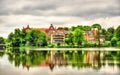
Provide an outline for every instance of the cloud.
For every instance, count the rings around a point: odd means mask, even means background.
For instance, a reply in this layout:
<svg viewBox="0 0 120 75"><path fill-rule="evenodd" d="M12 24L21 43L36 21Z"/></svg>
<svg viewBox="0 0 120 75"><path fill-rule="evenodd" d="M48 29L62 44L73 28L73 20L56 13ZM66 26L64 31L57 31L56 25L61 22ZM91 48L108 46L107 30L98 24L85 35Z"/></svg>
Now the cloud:
<svg viewBox="0 0 120 75"><path fill-rule="evenodd" d="M8 34L16 28L21 28L29 24L32 27L50 27L48 26L52 23L56 26L66 26L79 25L83 24L84 25L91 25L94 23L100 23L105 29L114 25L116 28L119 24L120 26L120 4L119 0L0 0L0 36L5 36L6 38Z"/></svg>
<svg viewBox="0 0 120 75"><path fill-rule="evenodd" d="M31 0L18 0L20 1L12 0L6 0L4 1L2 0L1 6L0 7L2 8L0 13L1 15L5 14L3 15L10 14L18 14L16 15L20 14L21 16L21 14L25 15L27 14L31 15L44 16L42 15L47 16L55 16L53 15L60 16L77 16L81 17L81 16L86 18L87 17L91 17L95 18L101 16L105 17L108 16L112 16L116 15L114 16L120 15L120 9L119 11L120 6L118 2L120 0L84 0L86 1L80 0L71 0L73 1L67 0L64 1L60 0L43 0L45 1L41 0L35 0L37 1Z"/></svg>

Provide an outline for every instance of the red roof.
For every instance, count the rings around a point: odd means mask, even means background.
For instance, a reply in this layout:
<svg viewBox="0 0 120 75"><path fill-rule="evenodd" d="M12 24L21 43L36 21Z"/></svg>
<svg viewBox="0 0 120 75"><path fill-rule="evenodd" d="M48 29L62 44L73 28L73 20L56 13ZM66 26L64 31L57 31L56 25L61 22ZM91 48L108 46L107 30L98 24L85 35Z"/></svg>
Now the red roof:
<svg viewBox="0 0 120 75"><path fill-rule="evenodd" d="M56 30L56 32L65 32L65 30Z"/></svg>
<svg viewBox="0 0 120 75"><path fill-rule="evenodd" d="M59 30L55 29L53 25L51 24L49 28L30 28L28 24L26 28L22 27L26 30L30 30L33 29L40 30L47 33L51 30L53 30L58 33L62 33L63 32L64 34L65 30Z"/></svg>

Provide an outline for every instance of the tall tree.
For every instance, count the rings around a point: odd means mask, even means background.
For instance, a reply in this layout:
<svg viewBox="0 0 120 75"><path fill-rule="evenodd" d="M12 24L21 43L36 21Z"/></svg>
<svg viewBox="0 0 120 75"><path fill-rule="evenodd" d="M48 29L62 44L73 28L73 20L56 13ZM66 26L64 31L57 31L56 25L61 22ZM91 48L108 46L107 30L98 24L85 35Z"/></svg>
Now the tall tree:
<svg viewBox="0 0 120 75"><path fill-rule="evenodd" d="M115 34L118 39L119 42L120 40L120 26L118 26L115 32Z"/></svg>
<svg viewBox="0 0 120 75"><path fill-rule="evenodd" d="M22 29L21 34L21 41L22 45L25 45L26 43L26 39L27 33L25 29Z"/></svg>
<svg viewBox="0 0 120 75"><path fill-rule="evenodd" d="M113 46L117 46L117 38L115 37L114 36L111 40L111 45Z"/></svg>
<svg viewBox="0 0 120 75"><path fill-rule="evenodd" d="M27 35L27 39L32 45L37 46L45 46L47 43L46 38L46 34L43 32L39 30L30 30Z"/></svg>
<svg viewBox="0 0 120 75"><path fill-rule="evenodd" d="M73 45L74 44L73 41L73 34L71 33L67 35L69 36L68 37L64 39L64 42L68 44L69 45Z"/></svg>
<svg viewBox="0 0 120 75"><path fill-rule="evenodd" d="M78 29L75 29L73 32L73 36L74 44L75 42L78 46L82 45L82 43L84 40L84 31L80 29L76 28Z"/></svg>
<svg viewBox="0 0 120 75"><path fill-rule="evenodd" d="M100 24L94 24L93 23L92 28L98 28L99 31L101 28L102 28Z"/></svg>
<svg viewBox="0 0 120 75"><path fill-rule="evenodd" d="M107 33L106 38L107 36L106 40L110 41L114 35L114 33L115 29L112 27L111 27L107 29Z"/></svg>
<svg viewBox="0 0 120 75"><path fill-rule="evenodd" d="M3 37L0 37L0 44L5 44L5 41Z"/></svg>
<svg viewBox="0 0 120 75"><path fill-rule="evenodd" d="M91 26L83 26L83 30L86 31L90 31L91 30Z"/></svg>

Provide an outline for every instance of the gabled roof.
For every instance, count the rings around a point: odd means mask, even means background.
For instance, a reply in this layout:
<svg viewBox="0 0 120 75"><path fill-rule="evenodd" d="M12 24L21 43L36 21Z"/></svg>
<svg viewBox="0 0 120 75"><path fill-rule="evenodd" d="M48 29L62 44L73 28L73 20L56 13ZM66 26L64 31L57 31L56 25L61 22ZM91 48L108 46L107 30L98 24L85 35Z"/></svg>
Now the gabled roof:
<svg viewBox="0 0 120 75"><path fill-rule="evenodd" d="M31 29L28 24L26 28L23 27L23 29L27 30L31 30Z"/></svg>
<svg viewBox="0 0 120 75"><path fill-rule="evenodd" d="M55 33L65 33L67 31L65 30L59 30L55 29L53 25L51 24L49 28L30 28L28 24L26 28L23 27L23 29L28 30L26 31L33 29L40 30L46 33L50 33L48 32L52 30L53 31L55 31Z"/></svg>

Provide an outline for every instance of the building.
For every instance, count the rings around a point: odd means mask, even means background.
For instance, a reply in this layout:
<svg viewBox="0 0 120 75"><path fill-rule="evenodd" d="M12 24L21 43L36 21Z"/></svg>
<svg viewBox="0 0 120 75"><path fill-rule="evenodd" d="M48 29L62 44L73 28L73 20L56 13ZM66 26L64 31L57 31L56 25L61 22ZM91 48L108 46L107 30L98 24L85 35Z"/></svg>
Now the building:
<svg viewBox="0 0 120 75"><path fill-rule="evenodd" d="M96 44L94 43L98 44L99 43L98 39L99 37L100 43L104 43L105 40L103 35L100 34L98 37L98 32L100 32L97 28L93 28L93 29L89 31L85 31L85 36L88 43Z"/></svg>
<svg viewBox="0 0 120 75"><path fill-rule="evenodd" d="M64 38L66 38L69 33L69 31L63 30L59 30L57 29L51 24L49 28L30 28L28 24L27 27L23 27L23 30L24 28L27 32L28 31L32 29L40 30L46 33L46 35L50 38L49 42L54 44L57 43L64 44Z"/></svg>
<svg viewBox="0 0 120 75"><path fill-rule="evenodd" d="M98 30L96 29L97 28L93 29L89 31L85 31L85 36L88 43L97 43L98 42L97 35Z"/></svg>

